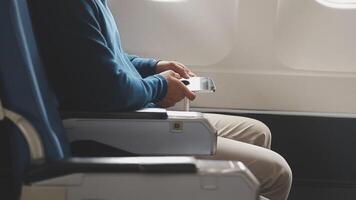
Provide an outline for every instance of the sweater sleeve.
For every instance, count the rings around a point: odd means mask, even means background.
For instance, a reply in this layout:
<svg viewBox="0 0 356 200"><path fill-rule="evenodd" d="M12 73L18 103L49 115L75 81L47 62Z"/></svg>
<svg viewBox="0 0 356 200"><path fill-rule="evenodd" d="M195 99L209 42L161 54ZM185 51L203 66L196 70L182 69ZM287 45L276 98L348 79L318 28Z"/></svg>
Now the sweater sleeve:
<svg viewBox="0 0 356 200"><path fill-rule="evenodd" d="M134 66L141 75L143 77L151 76L155 74L156 74L156 66L158 62L157 60L149 58L142 58L135 55L127 55L129 59Z"/></svg>
<svg viewBox="0 0 356 200"><path fill-rule="evenodd" d="M107 41L101 32L102 28L97 6L93 0L68 0L66 5L70 4L65 10L65 16L61 16L67 19L58 30L57 36L60 37L62 52L63 67L62 70L66 76L61 77L66 80L58 83L59 87L66 86L67 100L73 102L83 109L110 110L132 110L139 109L152 102L156 102L165 96L167 88L167 83L164 77L158 75L148 76L142 78L126 70L116 61L115 54L107 45ZM154 61L143 61L134 59L138 66L150 65L154 66Z"/></svg>

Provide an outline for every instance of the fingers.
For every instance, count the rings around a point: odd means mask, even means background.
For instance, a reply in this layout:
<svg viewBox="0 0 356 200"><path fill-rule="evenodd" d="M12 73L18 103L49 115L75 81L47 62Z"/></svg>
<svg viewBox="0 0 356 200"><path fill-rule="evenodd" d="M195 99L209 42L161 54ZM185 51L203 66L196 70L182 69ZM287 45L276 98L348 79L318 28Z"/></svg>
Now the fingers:
<svg viewBox="0 0 356 200"><path fill-rule="evenodd" d="M179 65L175 64L174 66L175 66L176 73L177 72L184 78L189 79L190 75L189 77L189 74L185 68Z"/></svg>
<svg viewBox="0 0 356 200"><path fill-rule="evenodd" d="M192 101L196 98L196 94L191 91L188 89L187 90L185 94L186 97L191 101Z"/></svg>
<svg viewBox="0 0 356 200"><path fill-rule="evenodd" d="M185 71L185 74L189 77L187 78L192 77L196 76L192 71L183 64L178 62L176 62L177 65ZM185 76L184 78L186 78Z"/></svg>
<svg viewBox="0 0 356 200"><path fill-rule="evenodd" d="M172 70L179 74L182 77L188 79L191 77L196 76L194 73L183 64L175 61L159 61L156 66L156 71L157 73L161 73L165 71Z"/></svg>
<svg viewBox="0 0 356 200"><path fill-rule="evenodd" d="M193 73L194 72L189 71L188 73L190 77L195 77L197 75Z"/></svg>
<svg viewBox="0 0 356 200"><path fill-rule="evenodd" d="M182 83L180 82L183 89L183 93L185 97L186 97L190 100L192 101L196 98L196 94L189 90L188 87L187 87Z"/></svg>
<svg viewBox="0 0 356 200"><path fill-rule="evenodd" d="M173 72L174 74L174 76L173 77L177 79L181 79L182 78L180 74L178 73Z"/></svg>
<svg viewBox="0 0 356 200"><path fill-rule="evenodd" d="M178 73L184 78L189 79L191 77L195 76L195 74L184 65L178 62L173 61L169 63L173 67L173 71L177 72Z"/></svg>
<svg viewBox="0 0 356 200"><path fill-rule="evenodd" d="M190 100L193 101L196 97L195 93L191 92L181 81L181 76L177 71L170 70L159 73L164 77L166 78L168 85L167 92L166 96L160 101L156 103L163 107L169 107L173 106L184 98L186 97Z"/></svg>
<svg viewBox="0 0 356 200"><path fill-rule="evenodd" d="M173 71L174 70L169 70L168 73L171 77L173 77L177 79L181 79L181 75L180 74Z"/></svg>
<svg viewBox="0 0 356 200"><path fill-rule="evenodd" d="M178 85L180 85L177 87L179 87L181 92L179 96L176 101L177 102L181 100L185 97L186 97L190 100L192 101L196 98L196 94L188 89L188 87L186 87L186 85L179 80L178 79L176 80Z"/></svg>

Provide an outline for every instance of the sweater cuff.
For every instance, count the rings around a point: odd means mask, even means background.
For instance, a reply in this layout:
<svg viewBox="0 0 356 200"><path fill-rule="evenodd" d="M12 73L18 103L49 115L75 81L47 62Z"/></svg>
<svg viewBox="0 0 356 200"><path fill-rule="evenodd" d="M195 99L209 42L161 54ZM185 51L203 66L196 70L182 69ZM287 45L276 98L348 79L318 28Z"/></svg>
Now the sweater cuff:
<svg viewBox="0 0 356 200"><path fill-rule="evenodd" d="M151 102L157 102L161 100L166 96L168 87L167 81L162 75L158 74L151 76L144 79L152 85L155 91L153 91L152 100Z"/></svg>
<svg viewBox="0 0 356 200"><path fill-rule="evenodd" d="M156 74L156 66L159 61L151 58L136 58L131 62L133 63L135 67L143 77L151 76Z"/></svg>
<svg viewBox="0 0 356 200"><path fill-rule="evenodd" d="M147 59L147 64L150 69L151 69L151 73L154 74L156 74L156 67L158 63L160 60L152 59Z"/></svg>

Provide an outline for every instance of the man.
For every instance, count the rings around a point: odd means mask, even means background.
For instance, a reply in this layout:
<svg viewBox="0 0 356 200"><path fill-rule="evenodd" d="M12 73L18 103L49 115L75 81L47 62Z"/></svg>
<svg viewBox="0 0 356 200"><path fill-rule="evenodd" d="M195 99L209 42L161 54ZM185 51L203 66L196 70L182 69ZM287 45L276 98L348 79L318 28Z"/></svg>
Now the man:
<svg viewBox="0 0 356 200"><path fill-rule="evenodd" d="M36 32L41 52L50 81L59 99L61 109L93 111L120 111L133 110L148 107L170 107L185 97L194 100L196 95L189 90L178 80L182 77L187 78L194 75L187 67L180 63L172 61L160 61L128 55L123 50L114 18L109 10L106 0L31 0L30 3ZM248 118L209 114L203 114L218 131L217 153L213 156L204 158L209 159L240 160L245 163L256 176L261 184L261 194L273 200L282 199L287 199L291 185L292 176L291 171L286 161L278 154L270 150L271 142L271 135L269 129L261 122Z"/></svg>

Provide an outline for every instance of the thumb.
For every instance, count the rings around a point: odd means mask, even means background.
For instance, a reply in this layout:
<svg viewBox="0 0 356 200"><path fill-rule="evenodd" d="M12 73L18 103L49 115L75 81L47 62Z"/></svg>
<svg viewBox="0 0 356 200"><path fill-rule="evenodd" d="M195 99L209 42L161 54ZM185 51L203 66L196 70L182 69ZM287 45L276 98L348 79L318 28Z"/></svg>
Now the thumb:
<svg viewBox="0 0 356 200"><path fill-rule="evenodd" d="M180 74L177 73L172 70L169 70L168 72L169 76L173 77L177 79L180 79L181 78Z"/></svg>
<svg viewBox="0 0 356 200"><path fill-rule="evenodd" d="M179 79L183 78L181 76L181 75L175 72L174 73L173 71L174 75L173 74L174 78Z"/></svg>
<svg viewBox="0 0 356 200"><path fill-rule="evenodd" d="M196 94L188 89L182 82L184 89L184 94L188 99L192 101L196 98Z"/></svg>

